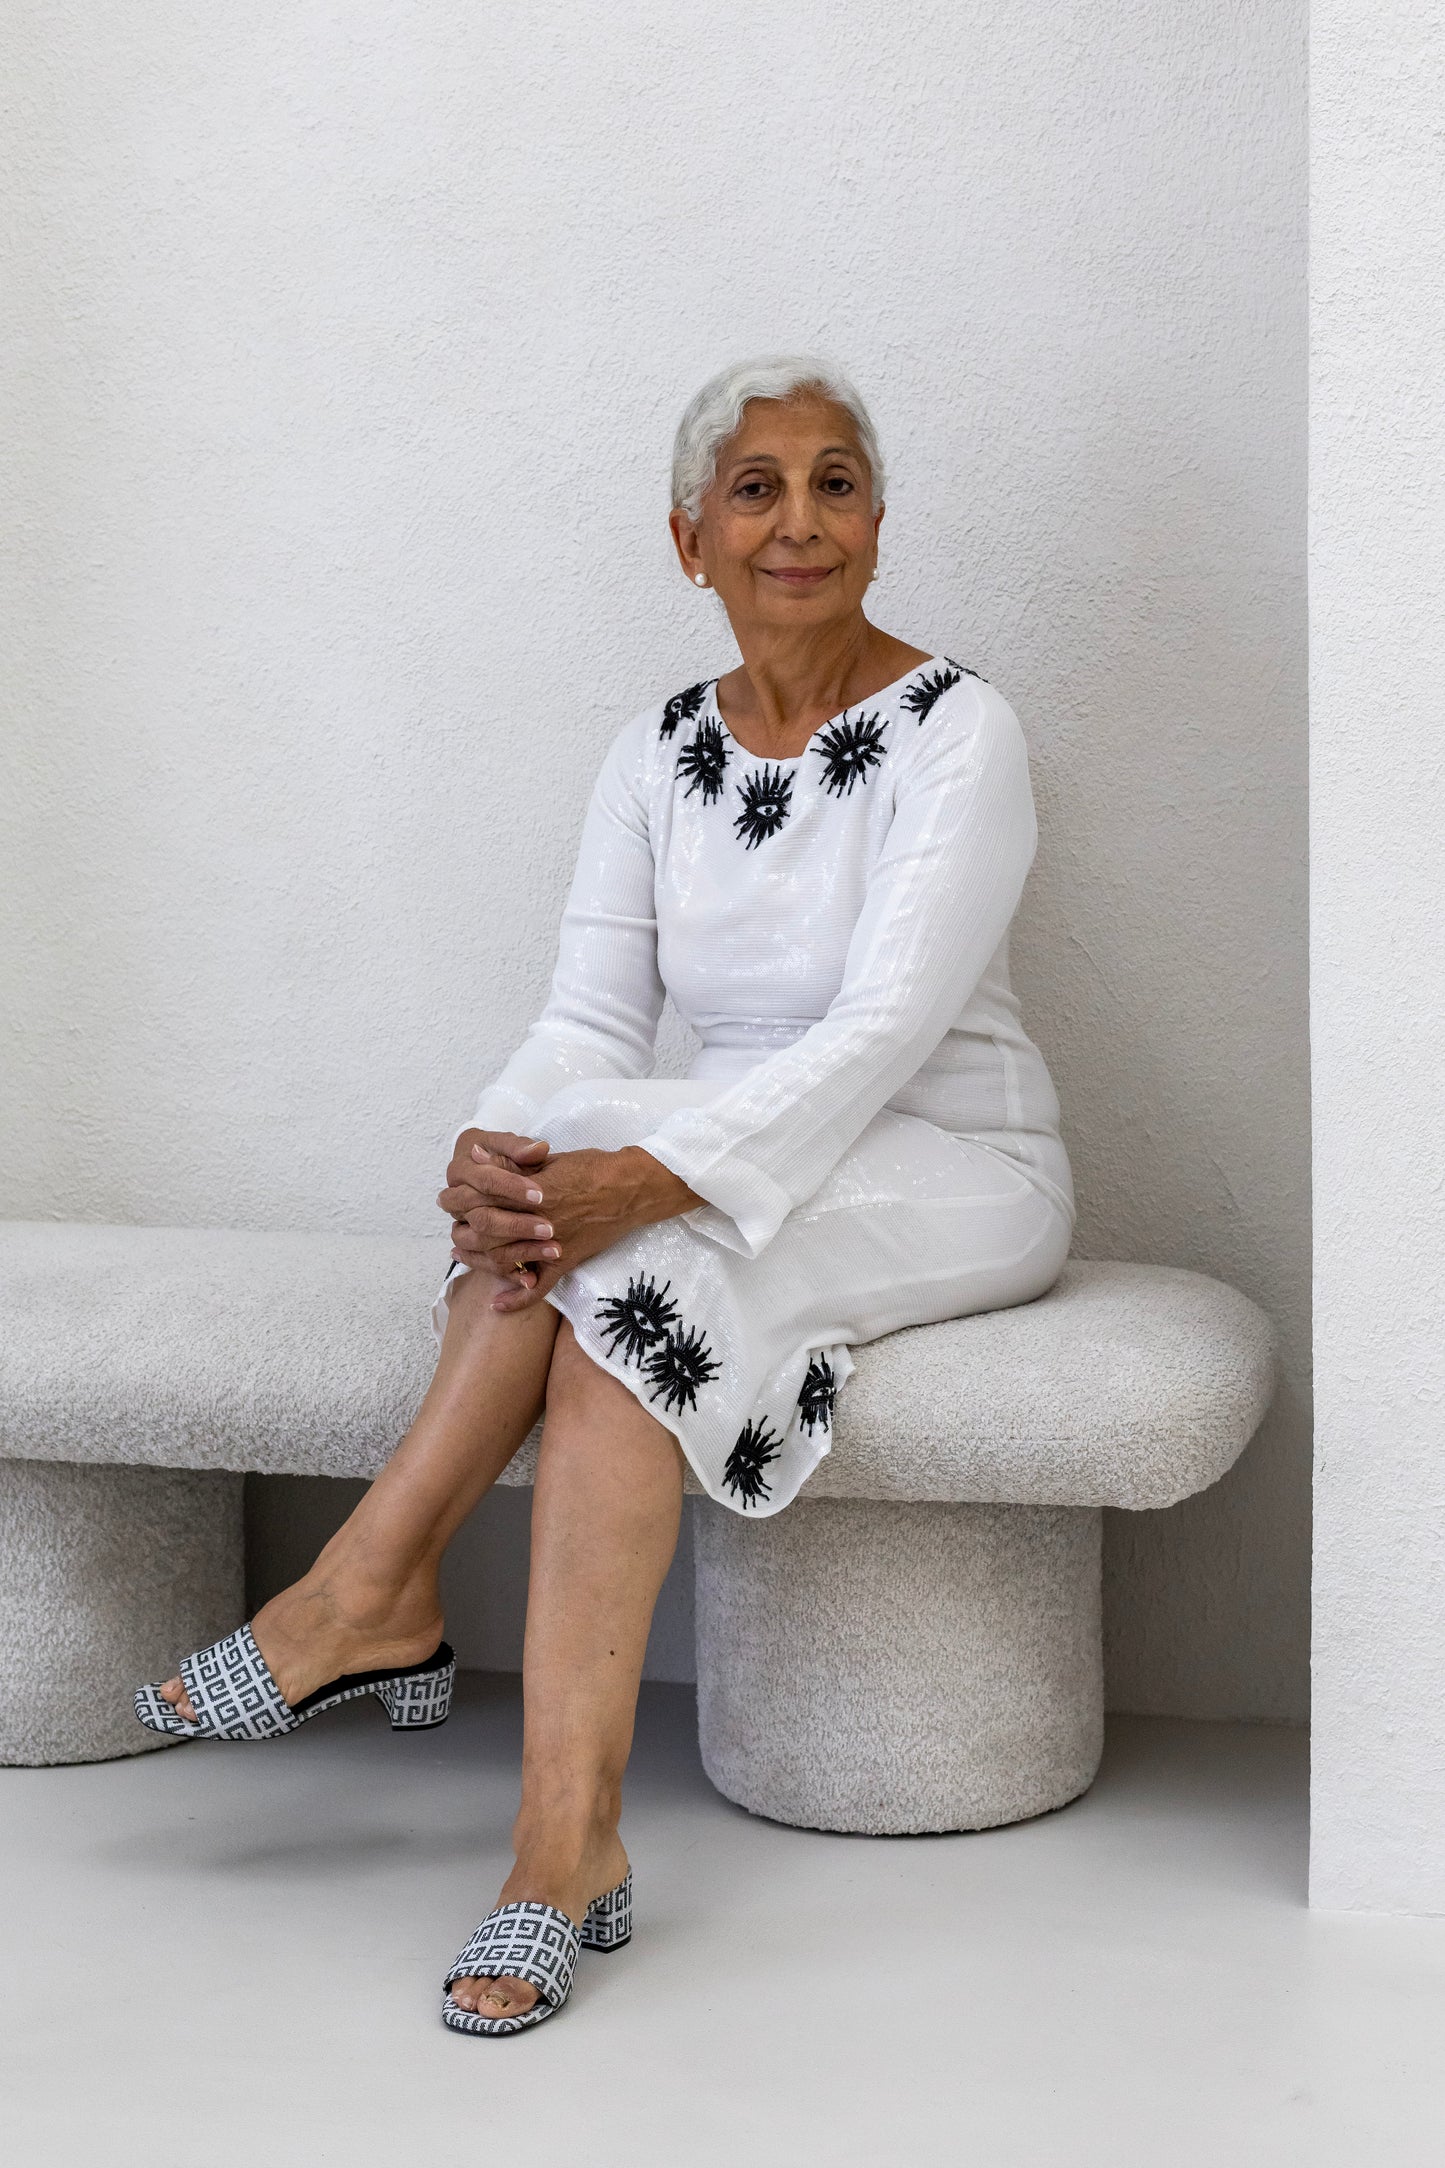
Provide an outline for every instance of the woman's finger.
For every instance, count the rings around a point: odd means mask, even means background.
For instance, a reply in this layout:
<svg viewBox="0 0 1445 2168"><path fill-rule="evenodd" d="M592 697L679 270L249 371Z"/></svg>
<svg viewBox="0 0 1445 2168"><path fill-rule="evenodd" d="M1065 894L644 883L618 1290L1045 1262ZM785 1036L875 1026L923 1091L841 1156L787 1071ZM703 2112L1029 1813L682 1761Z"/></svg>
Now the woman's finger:
<svg viewBox="0 0 1445 2168"><path fill-rule="evenodd" d="M554 1231L549 1221L491 1208L483 1208L465 1215L454 1223L453 1238L458 1247L469 1253L483 1254L506 1244L519 1243L552 1242Z"/></svg>
<svg viewBox="0 0 1445 2168"><path fill-rule="evenodd" d="M543 1200L543 1191L535 1180L506 1172L494 1165L475 1168L460 1180L449 1179L447 1184L438 1194L438 1204L458 1217L481 1206L499 1204L518 1211L539 1206Z"/></svg>
<svg viewBox="0 0 1445 2168"><path fill-rule="evenodd" d="M502 1275L510 1275L519 1264L538 1267L559 1262L561 1255L560 1247L555 1244L515 1243L496 1246L485 1253L488 1268Z"/></svg>
<svg viewBox="0 0 1445 2168"><path fill-rule="evenodd" d="M556 1239L553 1224L547 1220L490 1207L467 1216L465 1223L472 1232L480 1237L485 1248L494 1249L513 1242L529 1245L552 1243Z"/></svg>
<svg viewBox="0 0 1445 2168"><path fill-rule="evenodd" d="M474 1190L483 1203L504 1203L522 1210L528 1205L542 1204L542 1186L535 1175L516 1175L494 1160L488 1160L485 1166L463 1160L455 1160L446 1170L446 1189L451 1190Z"/></svg>
<svg viewBox="0 0 1445 2168"><path fill-rule="evenodd" d="M493 1292L534 1286L540 1274L550 1268L544 1261L519 1259L508 1265L499 1254L465 1255L454 1248L452 1254L456 1261L493 1282Z"/></svg>
<svg viewBox="0 0 1445 2168"><path fill-rule="evenodd" d="M549 1147L544 1140L532 1139L515 1133L482 1131L480 1135L483 1147L491 1152L499 1152L516 1161L526 1160L531 1164L548 1155Z"/></svg>
<svg viewBox="0 0 1445 2168"><path fill-rule="evenodd" d="M518 1207L537 1204L541 1198L541 1189L536 1175L516 1171L499 1160L490 1158L480 1162L468 1159L458 1159L451 1162L446 1171L446 1189L470 1188L486 1201L506 1202Z"/></svg>
<svg viewBox="0 0 1445 2168"><path fill-rule="evenodd" d="M520 1276L512 1276L493 1295L490 1307L495 1311L504 1312L517 1311L533 1306L542 1300L561 1276L561 1270L556 1264L541 1269L533 1268L534 1277L530 1286L523 1286Z"/></svg>

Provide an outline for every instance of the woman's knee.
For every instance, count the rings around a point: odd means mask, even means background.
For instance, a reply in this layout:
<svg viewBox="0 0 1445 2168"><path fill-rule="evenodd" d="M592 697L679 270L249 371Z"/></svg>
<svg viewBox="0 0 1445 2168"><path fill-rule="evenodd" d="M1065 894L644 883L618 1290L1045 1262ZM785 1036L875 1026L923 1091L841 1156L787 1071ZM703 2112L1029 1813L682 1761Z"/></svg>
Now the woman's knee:
<svg viewBox="0 0 1445 2168"><path fill-rule="evenodd" d="M524 1309L501 1312L492 1309L493 1299L507 1284L485 1268L458 1268L445 1285L446 1340L468 1343L481 1334L489 1346L498 1332L515 1331L541 1340L556 1330L559 1315L548 1303L535 1304Z"/></svg>

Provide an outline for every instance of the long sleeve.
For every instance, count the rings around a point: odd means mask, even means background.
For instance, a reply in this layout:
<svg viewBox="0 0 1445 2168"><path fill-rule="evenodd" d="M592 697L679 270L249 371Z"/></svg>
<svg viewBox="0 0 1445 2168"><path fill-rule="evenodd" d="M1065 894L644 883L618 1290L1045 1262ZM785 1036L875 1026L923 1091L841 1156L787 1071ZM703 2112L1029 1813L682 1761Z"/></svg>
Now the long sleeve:
<svg viewBox="0 0 1445 2168"><path fill-rule="evenodd" d="M586 814L573 881L561 925L559 949L550 995L543 1012L496 1079L483 1091L471 1125L534 1133L539 1112L553 1093L584 1079L641 1077L651 1069L664 992L658 973L653 858L640 782L640 754L647 718L639 718L620 733L604 761Z"/></svg>
<svg viewBox="0 0 1445 2168"><path fill-rule="evenodd" d="M991 687L968 677L940 700L912 746L897 786L894 812L848 947L842 982L826 1013L794 1042L773 1054L706 1106L677 1111L642 1140L643 1146L708 1202L686 1215L702 1233L751 1257L761 1253L790 1211L808 1199L858 1134L939 1044L987 970L1017 906L1037 840L1024 736L1009 704Z"/></svg>

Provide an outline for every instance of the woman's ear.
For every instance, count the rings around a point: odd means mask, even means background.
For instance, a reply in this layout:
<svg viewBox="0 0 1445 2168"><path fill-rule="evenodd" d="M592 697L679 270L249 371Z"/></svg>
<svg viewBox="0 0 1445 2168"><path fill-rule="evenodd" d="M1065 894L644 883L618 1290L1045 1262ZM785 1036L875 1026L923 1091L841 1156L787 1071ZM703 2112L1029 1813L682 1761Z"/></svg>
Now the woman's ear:
<svg viewBox="0 0 1445 2168"><path fill-rule="evenodd" d="M670 513L669 524L679 561L686 576L697 584L708 585L698 545L699 536L697 523L679 506Z"/></svg>

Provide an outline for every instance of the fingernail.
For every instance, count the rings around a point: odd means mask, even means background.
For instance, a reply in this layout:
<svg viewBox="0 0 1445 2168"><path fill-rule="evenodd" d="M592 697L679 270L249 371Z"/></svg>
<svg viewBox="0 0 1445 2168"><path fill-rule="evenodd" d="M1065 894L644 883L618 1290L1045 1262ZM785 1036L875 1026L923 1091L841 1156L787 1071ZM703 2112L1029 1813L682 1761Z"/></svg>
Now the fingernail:
<svg viewBox="0 0 1445 2168"><path fill-rule="evenodd" d="M550 1260L557 1260L560 1256L560 1250L556 1245L546 1246L543 1253L546 1258Z"/></svg>
<svg viewBox="0 0 1445 2168"><path fill-rule="evenodd" d="M478 1161L486 1161L489 1157L488 1153L480 1146L473 1146L471 1149L471 1156Z"/></svg>
<svg viewBox="0 0 1445 2168"><path fill-rule="evenodd" d="M529 1188L526 1193L526 1200L534 1205L539 1204L543 1201L543 1192L537 1188Z"/></svg>
<svg viewBox="0 0 1445 2168"><path fill-rule="evenodd" d="M541 1238L550 1238L554 1232L551 1224L544 1221L540 1221L534 1225L534 1236Z"/></svg>

